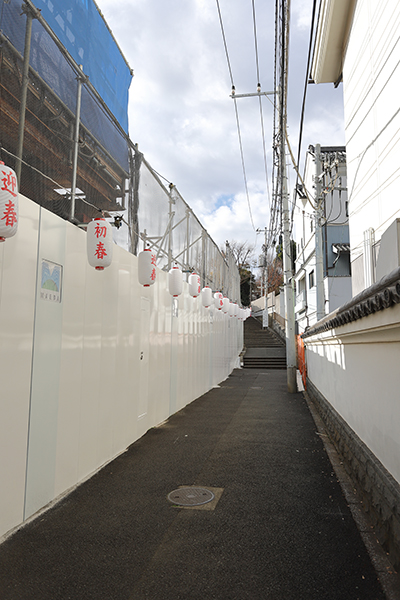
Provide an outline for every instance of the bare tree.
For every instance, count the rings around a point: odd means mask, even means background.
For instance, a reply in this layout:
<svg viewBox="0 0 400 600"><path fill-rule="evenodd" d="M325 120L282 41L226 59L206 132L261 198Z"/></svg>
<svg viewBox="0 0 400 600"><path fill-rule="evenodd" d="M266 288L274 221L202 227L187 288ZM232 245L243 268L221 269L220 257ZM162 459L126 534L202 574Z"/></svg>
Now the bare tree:
<svg viewBox="0 0 400 600"><path fill-rule="evenodd" d="M251 286L254 285L255 277L251 270L251 268L255 266L255 259L254 255L255 247L247 242L239 242L232 240L231 242L227 241L226 244L226 249L221 248L222 255L226 256L229 248L233 255L237 264L240 276L240 285L241 301L244 306L250 305Z"/></svg>
<svg viewBox="0 0 400 600"><path fill-rule="evenodd" d="M227 247L228 246L233 254L237 265L239 269L249 269L254 266L255 260L254 254L255 250L255 246L246 242L238 242L235 240L225 242ZM225 256L227 251L223 248L221 248L221 253Z"/></svg>

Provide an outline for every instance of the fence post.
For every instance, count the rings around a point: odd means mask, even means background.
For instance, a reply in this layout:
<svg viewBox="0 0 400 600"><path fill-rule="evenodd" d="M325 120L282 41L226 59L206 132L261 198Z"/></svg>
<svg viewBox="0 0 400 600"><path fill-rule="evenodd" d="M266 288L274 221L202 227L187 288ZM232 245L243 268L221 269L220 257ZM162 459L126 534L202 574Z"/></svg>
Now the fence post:
<svg viewBox="0 0 400 600"><path fill-rule="evenodd" d="M77 179L77 166L79 147L79 132L80 124L81 102L82 86L83 82L87 80L87 78L83 73L83 66L79 64L80 73L78 73L77 80L78 84L77 89L76 112L75 118L74 141L73 161L72 168L71 197L70 221L74 221L75 216L76 181Z"/></svg>

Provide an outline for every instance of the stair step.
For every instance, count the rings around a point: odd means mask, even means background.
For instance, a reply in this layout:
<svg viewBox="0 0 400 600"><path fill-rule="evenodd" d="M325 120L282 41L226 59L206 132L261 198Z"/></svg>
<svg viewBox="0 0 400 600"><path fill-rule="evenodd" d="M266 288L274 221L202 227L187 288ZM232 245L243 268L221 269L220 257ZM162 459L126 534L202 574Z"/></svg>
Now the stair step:
<svg viewBox="0 0 400 600"><path fill-rule="evenodd" d="M245 368L261 368L282 369L286 369L286 359L281 357L257 358L248 358L244 357L243 366Z"/></svg>

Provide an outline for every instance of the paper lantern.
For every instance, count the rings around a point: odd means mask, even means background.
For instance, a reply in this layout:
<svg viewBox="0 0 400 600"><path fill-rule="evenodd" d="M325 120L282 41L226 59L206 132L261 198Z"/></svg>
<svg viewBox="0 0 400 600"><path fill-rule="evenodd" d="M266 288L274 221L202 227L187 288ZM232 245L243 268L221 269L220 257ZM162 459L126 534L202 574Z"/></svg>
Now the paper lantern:
<svg viewBox="0 0 400 600"><path fill-rule="evenodd" d="M169 289L169 293L174 297L178 297L182 293L183 283L182 272L178 266L174 266L169 272L169 283L168 285Z"/></svg>
<svg viewBox="0 0 400 600"><path fill-rule="evenodd" d="M217 291L214 295L214 303L217 309L220 310L222 309L223 305L223 297L222 293L218 292Z"/></svg>
<svg viewBox="0 0 400 600"><path fill-rule="evenodd" d="M238 317L239 311L239 307L237 303L234 303L234 315L232 316Z"/></svg>
<svg viewBox="0 0 400 600"><path fill-rule="evenodd" d="M18 186L16 174L12 169L4 164L4 162L0 161L0 242L15 235L17 231L19 218L18 199Z"/></svg>
<svg viewBox="0 0 400 600"><path fill-rule="evenodd" d="M201 288L200 277L198 274L194 273L190 274L188 279L189 289L189 294L193 297L195 298L199 296L201 292Z"/></svg>
<svg viewBox="0 0 400 600"><path fill-rule="evenodd" d="M146 287L153 285L156 279L156 254L153 249L147 248L138 254L138 279L140 284Z"/></svg>
<svg viewBox="0 0 400 600"><path fill-rule="evenodd" d="M234 303L230 301L229 306L229 316L232 317L234 316Z"/></svg>
<svg viewBox="0 0 400 600"><path fill-rule="evenodd" d="M109 222L101 218L97 218L90 222L87 227L87 252L89 264L97 270L103 270L111 264L113 252L113 239L112 228Z"/></svg>
<svg viewBox="0 0 400 600"><path fill-rule="evenodd" d="M213 300L212 295L212 291L210 287L209 286L205 286L202 290L201 295L202 293L202 302L203 306L207 308L211 306Z"/></svg>
<svg viewBox="0 0 400 600"><path fill-rule="evenodd" d="M223 299L223 305L222 310L226 315L229 311L229 305L230 303L229 298L225 297Z"/></svg>

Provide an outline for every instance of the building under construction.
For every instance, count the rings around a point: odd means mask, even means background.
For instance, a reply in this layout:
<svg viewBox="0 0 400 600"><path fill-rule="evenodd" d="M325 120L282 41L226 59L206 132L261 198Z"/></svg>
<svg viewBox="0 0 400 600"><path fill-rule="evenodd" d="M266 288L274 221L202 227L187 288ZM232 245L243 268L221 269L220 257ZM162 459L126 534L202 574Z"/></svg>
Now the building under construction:
<svg viewBox="0 0 400 600"><path fill-rule="evenodd" d="M85 3L75 0L65 3L61 0L27 0L21 5L21 0L6 0L1 4L0 23L0 87L1 101L0 158L19 173L19 188L21 193L53 212L76 223L86 223L101 212L120 211L126 207L130 184L130 164L133 154L127 133L127 115L128 93L132 72L93 0Z"/></svg>

